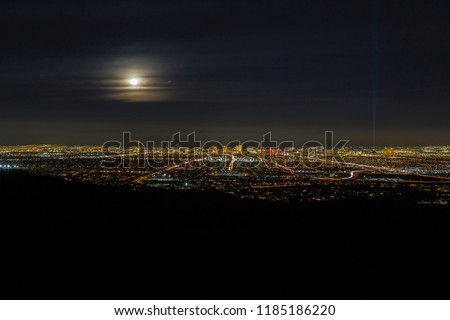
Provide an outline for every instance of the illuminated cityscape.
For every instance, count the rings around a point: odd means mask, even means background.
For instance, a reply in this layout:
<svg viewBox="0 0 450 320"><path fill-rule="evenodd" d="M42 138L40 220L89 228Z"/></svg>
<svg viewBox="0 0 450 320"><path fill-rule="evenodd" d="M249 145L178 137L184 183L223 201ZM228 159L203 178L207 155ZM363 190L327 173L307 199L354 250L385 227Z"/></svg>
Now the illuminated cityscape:
<svg viewBox="0 0 450 320"><path fill-rule="evenodd" d="M303 301L328 300L450 298L450 264L446 261L450 244L450 9L450 1L322 0L318 1L224 0L119 0L57 1L5 0L0 4L0 174L2 266L5 270L1 285L8 301L27 298L41 306L41 300L136 299L140 301L207 299L282 299ZM64 315L76 317L75 309L64 309ZM335 315L345 319L341 308Z"/></svg>
<svg viewBox="0 0 450 320"><path fill-rule="evenodd" d="M104 154L100 146L30 145L28 146L0 147L0 170L22 170L38 175L48 175L83 184L106 185L133 189L158 188L177 190L189 189L198 190L217 190L240 198L287 202L315 202L355 198L412 197L416 204L427 204L444 205L450 203L450 146L376 148L348 147L335 154L328 154L323 149L315 147L307 150L290 148L285 150L248 147L244 151L242 145L219 148L215 146L207 150L183 148L156 148L146 151L131 147L119 153Z"/></svg>

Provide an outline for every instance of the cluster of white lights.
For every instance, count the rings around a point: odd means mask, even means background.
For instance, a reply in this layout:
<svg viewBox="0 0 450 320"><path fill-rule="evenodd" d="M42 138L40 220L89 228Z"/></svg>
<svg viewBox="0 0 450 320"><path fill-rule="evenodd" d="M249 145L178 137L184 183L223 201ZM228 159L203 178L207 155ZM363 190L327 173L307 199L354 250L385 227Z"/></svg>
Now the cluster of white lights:
<svg viewBox="0 0 450 320"><path fill-rule="evenodd" d="M16 165L8 165L10 164L6 165L6 164L4 165L0 164L0 168L10 169L11 168L18 168L18 166Z"/></svg>

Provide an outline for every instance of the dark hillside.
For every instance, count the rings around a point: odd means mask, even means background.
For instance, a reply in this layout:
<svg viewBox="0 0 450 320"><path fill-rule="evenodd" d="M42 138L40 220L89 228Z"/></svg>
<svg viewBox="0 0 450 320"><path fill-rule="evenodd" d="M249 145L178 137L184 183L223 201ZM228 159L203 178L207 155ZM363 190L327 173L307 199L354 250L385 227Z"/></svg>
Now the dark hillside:
<svg viewBox="0 0 450 320"><path fill-rule="evenodd" d="M218 192L174 191L154 189L135 191L99 186L87 186L48 177L35 176L19 171L0 171L2 264L3 275L2 292L9 298L141 299L154 298L281 298L297 299L306 298L384 298L418 299L427 298L450 298L448 292L450 281L446 259L450 237L449 230L449 206L416 206L413 199L355 200L304 205L241 200Z"/></svg>

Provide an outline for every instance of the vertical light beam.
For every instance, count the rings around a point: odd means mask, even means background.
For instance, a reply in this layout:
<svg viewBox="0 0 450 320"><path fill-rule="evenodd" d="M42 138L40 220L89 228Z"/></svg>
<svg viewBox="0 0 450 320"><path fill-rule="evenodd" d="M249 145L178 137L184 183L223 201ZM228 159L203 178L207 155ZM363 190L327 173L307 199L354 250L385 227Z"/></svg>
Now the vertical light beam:
<svg viewBox="0 0 450 320"><path fill-rule="evenodd" d="M379 79L380 41L380 0L371 0L371 18L372 22L371 35L371 86L372 84L371 93L372 119L372 146L374 147L376 143L377 114L378 99L379 91Z"/></svg>

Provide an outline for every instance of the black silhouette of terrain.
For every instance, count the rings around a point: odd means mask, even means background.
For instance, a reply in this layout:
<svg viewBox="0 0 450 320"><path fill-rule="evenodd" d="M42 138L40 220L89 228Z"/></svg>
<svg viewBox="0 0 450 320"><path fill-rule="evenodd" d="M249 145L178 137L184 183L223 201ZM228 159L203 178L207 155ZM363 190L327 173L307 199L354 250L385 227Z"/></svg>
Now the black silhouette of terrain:
<svg viewBox="0 0 450 320"><path fill-rule="evenodd" d="M35 176L21 171L0 171L2 264L2 294L9 299L218 299L366 299L448 299L450 280L447 258L449 246L449 206L417 206L413 200L387 198L383 200L354 199L346 201L296 205L261 201L244 201L218 192L172 191L155 189L135 191L109 187L82 185L48 177Z"/></svg>

